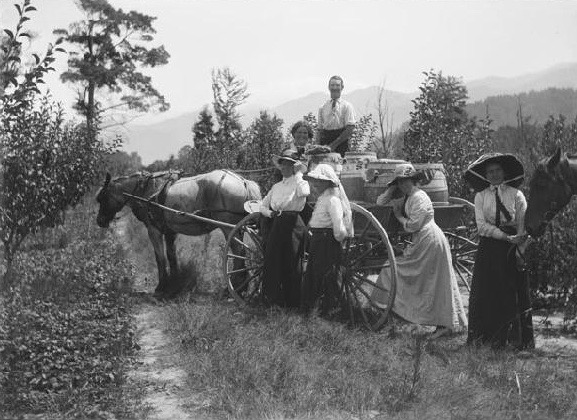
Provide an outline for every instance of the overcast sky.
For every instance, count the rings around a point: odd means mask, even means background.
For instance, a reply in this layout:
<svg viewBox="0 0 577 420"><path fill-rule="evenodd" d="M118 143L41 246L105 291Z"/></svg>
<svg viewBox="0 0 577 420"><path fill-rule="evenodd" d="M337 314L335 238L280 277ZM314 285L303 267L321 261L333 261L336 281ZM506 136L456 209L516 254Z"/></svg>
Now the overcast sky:
<svg viewBox="0 0 577 420"><path fill-rule="evenodd" d="M345 91L379 84L384 79L388 89L406 92L415 91L423 80L422 72L432 68L468 81L489 76L515 76L545 69L559 63L577 62L577 1L436 1L340 0L298 1L262 0L258 1L206 0L110 0L111 5L127 10L135 10L157 17L155 45L163 44L171 56L169 64L151 72L155 85L172 105L171 116L195 110L212 100L210 73L212 68L228 66L248 83L252 104L274 105L317 91L326 91L328 76L338 73L345 79ZM54 39L52 29L67 26L81 16L73 0L31 0L38 9L28 26L40 35L29 49L29 53L43 49L47 42ZM0 26L12 28L16 13L11 0L0 0ZM71 97L70 88L63 87L53 75L50 80L51 89L62 99ZM63 56L58 63L58 69L66 68Z"/></svg>

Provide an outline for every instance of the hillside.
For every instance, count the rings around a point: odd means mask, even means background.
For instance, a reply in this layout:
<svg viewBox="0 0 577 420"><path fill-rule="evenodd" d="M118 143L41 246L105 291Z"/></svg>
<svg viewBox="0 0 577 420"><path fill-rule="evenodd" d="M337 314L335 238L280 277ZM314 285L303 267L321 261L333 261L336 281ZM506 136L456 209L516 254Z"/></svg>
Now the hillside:
<svg viewBox="0 0 577 420"><path fill-rule="evenodd" d="M541 91L533 91L526 93L521 93L514 95L506 95L492 96L487 98L482 101L478 101L467 105L467 112L472 116L483 118L488 111L490 117L493 121L493 128L506 125L513 126L517 126L517 114L520 107L523 117L530 117L530 122L544 123L550 115L558 116L560 113L569 119L574 119L577 115L577 90L573 89L564 89L551 88Z"/></svg>
<svg viewBox="0 0 577 420"><path fill-rule="evenodd" d="M484 116L487 104L495 127L505 124L516 125L517 94L521 102L524 116L531 115L534 121L542 122L551 114L556 115L560 113L570 118L575 117L577 81L577 62L558 65L542 71L509 78L497 77L489 77L465 83L468 90L471 103L467 108L471 115ZM176 154L183 146L191 143L191 127L197 119L200 109L153 124L131 124L121 133L127 140L125 148L128 152L137 151L146 165L157 159L166 159L172 154ZM289 101L274 107L264 108L258 104L250 103L240 108L242 126L247 126L264 109L279 116L285 123L285 129L311 111L316 114L318 109L328 97L328 92L315 92L305 96ZM385 94L391 129L396 129L408 119L412 106L411 100L417 96L418 92L406 93L387 90ZM360 115L375 113L378 90L377 85L349 92L345 89L343 97L353 104Z"/></svg>

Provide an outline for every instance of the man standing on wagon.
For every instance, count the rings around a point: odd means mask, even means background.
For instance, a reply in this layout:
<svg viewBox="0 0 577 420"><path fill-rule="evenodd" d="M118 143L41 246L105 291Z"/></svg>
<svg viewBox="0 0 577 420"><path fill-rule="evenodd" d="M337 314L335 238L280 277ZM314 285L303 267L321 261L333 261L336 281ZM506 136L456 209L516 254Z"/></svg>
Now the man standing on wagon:
<svg viewBox="0 0 577 420"><path fill-rule="evenodd" d="M330 78L328 87L332 98L324 104L319 110L317 140L320 145L328 145L332 151L338 152L344 157L345 152L349 150L349 146L348 142L353 132L356 122L356 117L353 105L341 98L341 93L344 87L343 79L339 76L335 75Z"/></svg>

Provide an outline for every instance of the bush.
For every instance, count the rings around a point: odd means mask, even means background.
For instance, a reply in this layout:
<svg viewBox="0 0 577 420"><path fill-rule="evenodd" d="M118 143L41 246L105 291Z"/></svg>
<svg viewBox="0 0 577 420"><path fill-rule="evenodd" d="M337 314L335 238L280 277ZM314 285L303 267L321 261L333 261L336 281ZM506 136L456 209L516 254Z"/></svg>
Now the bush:
<svg viewBox="0 0 577 420"><path fill-rule="evenodd" d="M135 349L134 326L130 315L131 303L128 293L133 269L124 261L121 249L109 237L102 240L78 239L72 234L67 236L71 242L67 247L39 250L28 247L27 251L18 254L14 262L15 281L4 303L2 318L4 328L0 329L0 394L5 397L0 402L0 410L5 416L23 413L37 413L52 414L58 417L77 417L102 416L104 412L111 411L124 418L133 407L127 401L127 390L125 386L127 361ZM129 396L138 402L138 393Z"/></svg>

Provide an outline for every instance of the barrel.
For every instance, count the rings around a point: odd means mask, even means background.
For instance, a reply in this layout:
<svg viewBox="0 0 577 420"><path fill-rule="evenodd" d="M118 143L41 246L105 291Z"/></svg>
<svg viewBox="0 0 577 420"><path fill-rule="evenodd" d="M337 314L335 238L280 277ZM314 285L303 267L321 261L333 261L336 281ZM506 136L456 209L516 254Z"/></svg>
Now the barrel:
<svg viewBox="0 0 577 420"><path fill-rule="evenodd" d="M375 203L378 196L385 191L389 182L393 180L394 171L397 165L401 163L407 163L407 161L394 159L380 159L368 163L365 174L367 181L364 186L364 194L363 201L370 203Z"/></svg>
<svg viewBox="0 0 577 420"><path fill-rule="evenodd" d="M417 171L424 171L427 176L428 174L427 180L421 183L420 188L428 194L432 202L439 203L448 204L448 198L449 198L447 181L446 179L444 165L440 163L418 163L413 165Z"/></svg>
<svg viewBox="0 0 577 420"><path fill-rule="evenodd" d="M343 163L340 179L349 200L362 201L364 198L364 187L366 180L366 171L368 163L376 160L377 158L375 152L346 152Z"/></svg>

